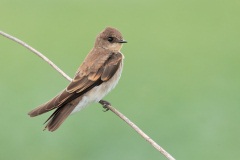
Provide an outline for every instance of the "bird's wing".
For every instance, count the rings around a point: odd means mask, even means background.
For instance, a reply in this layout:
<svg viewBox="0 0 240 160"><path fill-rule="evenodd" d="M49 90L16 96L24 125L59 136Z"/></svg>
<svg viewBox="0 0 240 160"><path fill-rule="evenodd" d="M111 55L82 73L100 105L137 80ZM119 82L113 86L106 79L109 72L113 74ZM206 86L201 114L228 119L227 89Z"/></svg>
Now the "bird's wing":
<svg viewBox="0 0 240 160"><path fill-rule="evenodd" d="M34 109L28 113L31 117L37 116L44 113L56 108L60 109L63 106L72 101L83 94L87 92L94 87L99 85L104 82L109 80L116 72L119 67L123 57L121 53L112 53L110 54L105 54L100 56L96 56L96 58L93 62L91 55L87 57L83 63L79 68L73 80L72 81L68 86L68 87L55 97L46 103ZM74 108L70 110L72 110L76 107L72 107ZM58 115L60 115L59 112Z"/></svg>
<svg viewBox="0 0 240 160"><path fill-rule="evenodd" d="M97 64L92 65L89 69L85 71L80 69L79 74L77 74L66 90L70 93L74 93L74 92L78 93L85 92L85 90L91 86L92 89L95 86L100 84L98 84L99 82L97 81L105 82L103 81L108 81L116 72L119 67L122 60L122 54L120 53L113 53L104 61L97 61Z"/></svg>

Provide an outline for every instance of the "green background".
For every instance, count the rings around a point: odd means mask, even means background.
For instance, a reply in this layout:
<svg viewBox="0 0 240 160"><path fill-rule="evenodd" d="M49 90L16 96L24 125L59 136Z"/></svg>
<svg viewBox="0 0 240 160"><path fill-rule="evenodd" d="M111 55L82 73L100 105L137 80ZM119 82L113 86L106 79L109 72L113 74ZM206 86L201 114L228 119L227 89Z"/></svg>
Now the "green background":
<svg viewBox="0 0 240 160"><path fill-rule="evenodd" d="M19 38L43 53L72 77L80 64L93 45L96 35L107 26L112 26L118 28L129 43L125 44L122 50L125 56L124 70L120 82L114 91L104 98L110 102L177 159L191 160L216 159L220 160L231 159L238 159L240 146L240 14L240 0L187 0L183 1L173 0L120 0L116 1L110 0L95 1L59 0L43 1L23 0L0 0L0 29ZM0 147L0 159L38 160L47 159L55 160L78 159L91 160L102 159L127 160L166 159L134 131L110 111L105 114L99 104L94 104L80 112L69 117L65 123L55 132L42 131L44 122L51 113L34 118L27 117L27 112L50 99L63 89L69 82L54 70L50 66L28 50L12 41L0 36Z"/></svg>

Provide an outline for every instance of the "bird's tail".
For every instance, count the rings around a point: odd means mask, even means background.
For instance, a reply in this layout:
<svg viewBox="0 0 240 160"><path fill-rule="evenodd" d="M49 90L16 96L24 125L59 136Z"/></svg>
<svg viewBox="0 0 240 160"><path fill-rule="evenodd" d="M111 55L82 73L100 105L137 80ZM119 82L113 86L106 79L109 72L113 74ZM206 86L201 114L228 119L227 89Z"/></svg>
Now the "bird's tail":
<svg viewBox="0 0 240 160"><path fill-rule="evenodd" d="M60 107L56 109L54 113L49 117L45 123L47 123L47 125L46 125L44 130L47 129L52 132L59 128L59 127L66 119L72 112L82 98L82 96L81 96L77 98L63 106Z"/></svg>
<svg viewBox="0 0 240 160"><path fill-rule="evenodd" d="M62 123L63 123L73 110L76 107L72 106L74 105L68 104L55 110L55 112L49 117L45 123L47 123L47 125L46 125L44 130L46 129L52 132L59 128Z"/></svg>

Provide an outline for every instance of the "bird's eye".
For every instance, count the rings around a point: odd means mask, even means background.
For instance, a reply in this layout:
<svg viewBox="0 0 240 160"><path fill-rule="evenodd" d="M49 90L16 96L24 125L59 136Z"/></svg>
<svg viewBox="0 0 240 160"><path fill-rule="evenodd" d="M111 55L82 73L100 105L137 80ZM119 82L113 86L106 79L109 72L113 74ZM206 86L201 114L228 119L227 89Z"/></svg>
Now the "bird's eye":
<svg viewBox="0 0 240 160"><path fill-rule="evenodd" d="M113 37L108 37L108 41L111 42L113 41Z"/></svg>

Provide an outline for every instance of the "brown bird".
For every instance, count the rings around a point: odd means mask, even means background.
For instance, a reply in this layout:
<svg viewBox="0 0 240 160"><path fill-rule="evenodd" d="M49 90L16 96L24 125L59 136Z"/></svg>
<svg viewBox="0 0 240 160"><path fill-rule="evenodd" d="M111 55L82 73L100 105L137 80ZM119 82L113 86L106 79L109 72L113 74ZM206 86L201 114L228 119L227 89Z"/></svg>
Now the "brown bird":
<svg viewBox="0 0 240 160"><path fill-rule="evenodd" d="M78 69L72 81L62 92L46 103L34 109L27 114L34 117L55 109L56 109L51 116L47 119L45 129L48 129L50 131L55 131L66 119L69 115L80 110L88 105L93 102L98 102L105 106L108 102L101 99L107 94L115 87L119 80L121 75L123 65L123 61L124 57L120 50L122 46L122 43L127 43L123 38L121 33L117 29L110 27L106 27L97 37L94 46Z"/></svg>

